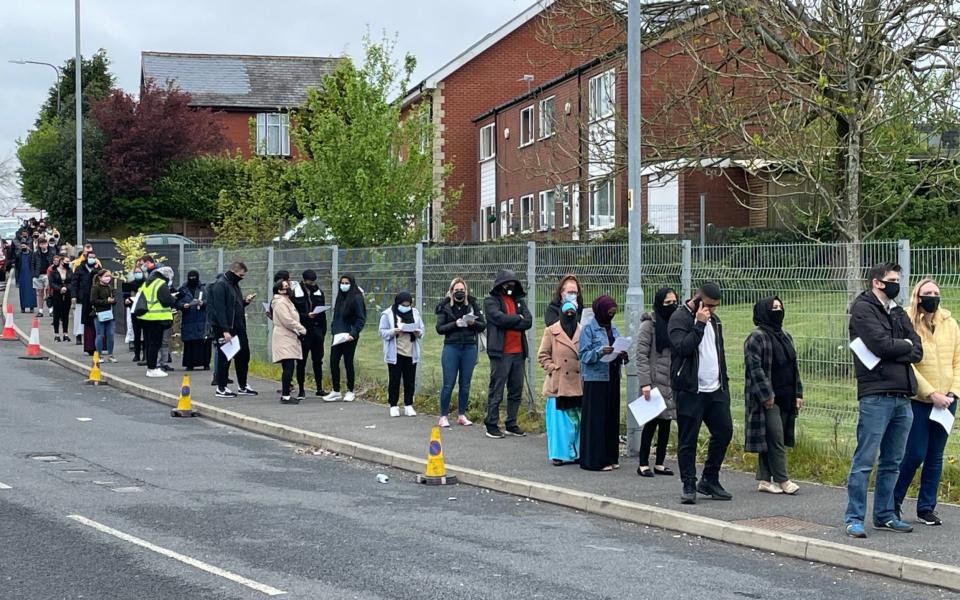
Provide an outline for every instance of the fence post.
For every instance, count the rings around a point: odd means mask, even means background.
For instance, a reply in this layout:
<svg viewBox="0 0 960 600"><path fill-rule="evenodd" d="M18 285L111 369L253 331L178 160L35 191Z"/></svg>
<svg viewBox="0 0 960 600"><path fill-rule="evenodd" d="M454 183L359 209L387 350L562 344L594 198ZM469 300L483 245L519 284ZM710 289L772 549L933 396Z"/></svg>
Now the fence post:
<svg viewBox="0 0 960 600"><path fill-rule="evenodd" d="M224 249L221 247L217 249L218 251L218 262L217 275L224 273Z"/></svg>
<svg viewBox="0 0 960 600"><path fill-rule="evenodd" d="M185 277L186 268L185 261L185 251L182 239L179 245L179 254L178 258L179 282L180 286L183 286L186 280Z"/></svg>
<svg viewBox="0 0 960 600"><path fill-rule="evenodd" d="M690 240L681 240L681 274L682 300L688 299L692 297L692 253Z"/></svg>
<svg viewBox="0 0 960 600"><path fill-rule="evenodd" d="M339 249L337 245L333 245L330 247L331 253L331 297L330 295L331 302L334 302L337 296L339 281Z"/></svg>
<svg viewBox="0 0 960 600"><path fill-rule="evenodd" d="M907 239L900 239L897 245L898 256L897 261L901 268L901 291L897 301L903 306L908 304L911 287L911 262L910 241Z"/></svg>
<svg viewBox="0 0 960 600"><path fill-rule="evenodd" d="M423 243L416 243L415 268L415 299L414 306L416 306L421 314L423 313L423 300L424 288L423 281L424 277L423 266ZM415 392L419 393L421 389L421 377L422 369L419 368L415 370Z"/></svg>
<svg viewBox="0 0 960 600"><path fill-rule="evenodd" d="M527 333L528 352L527 371L528 409L532 411L535 405L535 366L537 361L533 359L534 349L538 347L536 333L537 328L536 303L537 295L536 291L537 247L536 242L530 241L527 245L527 283L526 288L527 302L532 321L531 326Z"/></svg>
<svg viewBox="0 0 960 600"><path fill-rule="evenodd" d="M275 265L274 246L267 247L267 285L265 297L268 304L272 303L273 289L273 280ZM272 335L273 321L267 318L267 328L266 347L267 359L269 362L272 358Z"/></svg>

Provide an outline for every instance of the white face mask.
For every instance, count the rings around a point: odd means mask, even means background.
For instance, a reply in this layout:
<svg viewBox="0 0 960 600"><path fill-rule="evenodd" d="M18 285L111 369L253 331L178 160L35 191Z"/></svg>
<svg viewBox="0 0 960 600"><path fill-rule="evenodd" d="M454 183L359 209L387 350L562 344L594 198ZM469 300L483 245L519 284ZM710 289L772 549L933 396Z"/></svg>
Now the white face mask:
<svg viewBox="0 0 960 600"><path fill-rule="evenodd" d="M570 302L576 304L577 302L577 293L567 293L564 295L564 299L566 302Z"/></svg>
<svg viewBox="0 0 960 600"><path fill-rule="evenodd" d="M349 284L341 284L340 283L339 288L341 292L346 293L351 289L351 285Z"/></svg>

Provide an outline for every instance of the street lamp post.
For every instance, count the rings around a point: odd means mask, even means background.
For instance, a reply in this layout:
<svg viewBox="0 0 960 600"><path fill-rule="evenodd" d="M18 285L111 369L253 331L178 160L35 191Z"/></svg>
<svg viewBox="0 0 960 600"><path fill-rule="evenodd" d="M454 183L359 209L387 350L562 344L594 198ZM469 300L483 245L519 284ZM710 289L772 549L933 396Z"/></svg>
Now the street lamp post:
<svg viewBox="0 0 960 600"><path fill-rule="evenodd" d="M41 61L21 60L9 60L8 62L15 64L30 64L48 66L55 70L57 77L57 100L56 107L58 116L60 112L61 100L60 84L62 77L62 73L60 68L53 64Z"/></svg>
<svg viewBox="0 0 960 600"><path fill-rule="evenodd" d="M641 5L644 0L629 0L627 17L628 23L627 39L628 127L627 135L628 159L628 287L625 305L626 329L635 342L638 338L640 321L643 308L641 232L642 225L640 172L641 166L641 107L640 103L641 81ZM640 446L641 428L629 410L627 414L627 451L630 456L636 455ZM640 394L639 383L634 359L627 366L627 402L634 401Z"/></svg>
<svg viewBox="0 0 960 600"><path fill-rule="evenodd" d="M82 95L81 76L82 70L80 24L80 0L75 0L75 111L76 133L76 243L77 247L81 247L84 242L83 233L83 205L82 142Z"/></svg>

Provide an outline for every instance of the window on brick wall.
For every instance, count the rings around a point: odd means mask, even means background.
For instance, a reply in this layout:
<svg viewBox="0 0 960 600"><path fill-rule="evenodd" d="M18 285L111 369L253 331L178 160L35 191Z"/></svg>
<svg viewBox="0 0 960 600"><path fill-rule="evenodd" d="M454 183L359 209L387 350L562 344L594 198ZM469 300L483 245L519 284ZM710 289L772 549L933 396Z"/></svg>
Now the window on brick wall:
<svg viewBox="0 0 960 600"><path fill-rule="evenodd" d="M256 118L256 151L257 155L280 156L290 156L289 115L284 113L257 113Z"/></svg>
<svg viewBox="0 0 960 600"><path fill-rule="evenodd" d="M589 105L589 119L592 121L605 118L613 115L615 108L615 71L611 69L590 79L588 83Z"/></svg>
<svg viewBox="0 0 960 600"><path fill-rule="evenodd" d="M555 213L556 190L547 190L539 192L539 230L544 231L556 228Z"/></svg>
<svg viewBox="0 0 960 600"><path fill-rule="evenodd" d="M534 195L527 195L520 197L520 217L521 231L525 233L532 231L534 226L534 211L533 207Z"/></svg>
<svg viewBox="0 0 960 600"><path fill-rule="evenodd" d="M606 179L606 180L595 182L590 184L589 202L589 228L592 230L599 230L613 228L615 220L614 188L613 179Z"/></svg>
<svg viewBox="0 0 960 600"><path fill-rule="evenodd" d="M530 106L521 110L520 115L520 146L525 146L533 143L534 139L534 114L533 116L534 107Z"/></svg>
<svg viewBox="0 0 960 600"><path fill-rule="evenodd" d="M491 124L480 128L480 144L479 153L480 161L484 161L493 158L495 155L496 148L495 143L495 124Z"/></svg>
<svg viewBox="0 0 960 600"><path fill-rule="evenodd" d="M553 135L555 131L555 118L554 114L555 98L552 96L539 102L539 136L541 139L549 137Z"/></svg>
<svg viewBox="0 0 960 600"><path fill-rule="evenodd" d="M559 188L558 191L561 195L561 228L567 228L571 225L572 211L572 192L574 186L567 188Z"/></svg>

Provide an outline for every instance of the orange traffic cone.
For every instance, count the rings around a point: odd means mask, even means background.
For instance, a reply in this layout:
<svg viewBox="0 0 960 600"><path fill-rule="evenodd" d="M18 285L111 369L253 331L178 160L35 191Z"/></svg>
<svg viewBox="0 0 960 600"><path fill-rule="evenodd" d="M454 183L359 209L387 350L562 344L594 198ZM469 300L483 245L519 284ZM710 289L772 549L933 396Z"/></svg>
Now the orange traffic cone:
<svg viewBox="0 0 960 600"><path fill-rule="evenodd" d="M39 320L35 315L32 321L31 332L25 355L17 358L33 360L43 360L48 358L42 355L39 342Z"/></svg>
<svg viewBox="0 0 960 600"><path fill-rule="evenodd" d="M6 307L5 323L2 335L0 335L0 340L5 341L17 341L17 336L14 329L13 305L8 303Z"/></svg>
<svg viewBox="0 0 960 600"><path fill-rule="evenodd" d="M189 376L184 374L177 406L171 413L171 417L194 417L198 414L192 410L191 393Z"/></svg>
<svg viewBox="0 0 960 600"><path fill-rule="evenodd" d="M440 435L440 429L437 425L432 428L428 449L428 453L426 469L424 475L417 475L416 479L418 483L430 485L445 485L457 483L456 476L446 474L441 442Z"/></svg>

